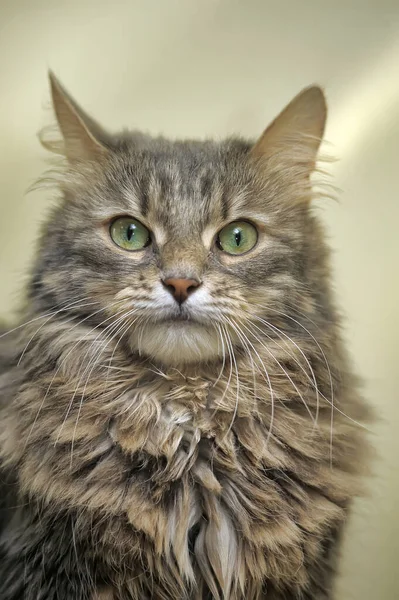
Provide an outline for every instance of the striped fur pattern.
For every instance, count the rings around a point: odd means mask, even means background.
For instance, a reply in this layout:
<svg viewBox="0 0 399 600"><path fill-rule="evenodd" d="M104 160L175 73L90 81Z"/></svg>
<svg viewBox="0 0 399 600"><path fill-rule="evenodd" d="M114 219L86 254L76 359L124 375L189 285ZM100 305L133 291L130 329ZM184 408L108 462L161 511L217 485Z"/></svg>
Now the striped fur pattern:
<svg viewBox="0 0 399 600"><path fill-rule="evenodd" d="M21 326L0 337L0 450L1 470L0 597L6 600L331 600L339 541L353 498L360 493L362 476L367 472L368 448L362 428L370 414L360 394L340 338L340 321L331 299L328 255L323 232L312 212L310 176L320 137L321 92L307 91L290 106L305 131L294 129L286 109L255 145L237 138L221 142L172 142L135 133L110 136L84 114L53 78L53 96L68 162L55 174L61 198L43 230ZM252 251L240 257L225 256L214 245L215 234L226 224L237 219L252 221L258 229L258 243ZM150 228L153 243L141 252L129 253L117 248L109 238L108 223L117 215L131 215ZM159 280L169 275L199 279L203 283L180 308Z"/></svg>

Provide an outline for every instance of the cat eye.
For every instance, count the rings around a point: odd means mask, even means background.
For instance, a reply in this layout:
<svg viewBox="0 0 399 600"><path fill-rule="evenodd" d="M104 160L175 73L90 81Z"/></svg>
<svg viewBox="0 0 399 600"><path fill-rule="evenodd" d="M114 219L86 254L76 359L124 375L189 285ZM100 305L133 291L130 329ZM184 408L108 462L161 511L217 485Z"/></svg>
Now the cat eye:
<svg viewBox="0 0 399 600"><path fill-rule="evenodd" d="M130 251L136 251L141 250L146 247L151 243L150 231L141 223L132 217L119 217L112 222L110 226L110 236L114 243L125 250Z"/></svg>
<svg viewBox="0 0 399 600"><path fill-rule="evenodd" d="M238 255L246 253L256 245L258 237L257 229L251 223L244 221L237 221L229 224L220 231L217 237L216 244L223 251L232 255Z"/></svg>

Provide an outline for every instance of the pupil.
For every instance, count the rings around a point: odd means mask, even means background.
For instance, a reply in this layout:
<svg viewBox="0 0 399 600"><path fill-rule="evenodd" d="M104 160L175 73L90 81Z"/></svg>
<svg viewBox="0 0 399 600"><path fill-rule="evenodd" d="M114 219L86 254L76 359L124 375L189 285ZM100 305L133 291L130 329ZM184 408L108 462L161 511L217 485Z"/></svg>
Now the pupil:
<svg viewBox="0 0 399 600"><path fill-rule="evenodd" d="M127 240L130 242L134 234L135 229L135 225L131 224L130 224L127 229Z"/></svg>
<svg viewBox="0 0 399 600"><path fill-rule="evenodd" d="M234 233L235 240L237 247L240 246L241 240L242 239L241 232L240 230L236 230Z"/></svg>

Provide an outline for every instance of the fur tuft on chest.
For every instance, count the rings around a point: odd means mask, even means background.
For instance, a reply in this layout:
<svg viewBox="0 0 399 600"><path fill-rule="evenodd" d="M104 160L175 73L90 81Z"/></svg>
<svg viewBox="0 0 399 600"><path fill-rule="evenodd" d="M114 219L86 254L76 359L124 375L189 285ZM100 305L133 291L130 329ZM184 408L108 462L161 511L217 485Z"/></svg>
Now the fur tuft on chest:
<svg viewBox="0 0 399 600"><path fill-rule="evenodd" d="M357 480L349 468L352 461L349 451L356 445L347 435L337 436L332 461L330 451L329 411L319 410L319 423L316 427L300 402L285 402L285 381L273 380L273 399L268 384L259 382L257 390L228 376L224 378L188 377L174 371L140 379L128 387L116 388L84 388L77 402L70 402L70 382L65 380L52 390L51 403L42 406L42 386L30 387L17 398L21 409L8 414L6 426L14 429L14 439L26 439L29 450L3 445L3 453L19 463L18 472L22 491L45 501L46 505L79 512L80 525L75 530L83 532L85 520L92 524L87 537L93 537L91 553L100 552L103 562L105 549L110 571L120 573L118 586L124 590L123 574L128 565L139 565L143 572L138 581L146 581L145 570L161 575L171 597L186 598L184 590L197 589L190 597L201 599L206 588L218 599L223 589L225 598L259 598L266 581L277 588L281 585L302 589L309 584L309 563L320 560L323 554L325 541L344 519L349 500L356 490ZM143 597L138 584L130 593L134 599ZM31 427L38 413L41 427Z"/></svg>

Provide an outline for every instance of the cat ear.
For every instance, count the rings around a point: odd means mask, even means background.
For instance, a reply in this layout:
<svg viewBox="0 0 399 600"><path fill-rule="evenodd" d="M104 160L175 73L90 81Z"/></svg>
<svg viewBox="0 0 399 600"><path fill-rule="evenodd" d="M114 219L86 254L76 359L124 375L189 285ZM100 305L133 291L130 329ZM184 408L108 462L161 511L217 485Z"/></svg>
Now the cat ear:
<svg viewBox="0 0 399 600"><path fill-rule="evenodd" d="M103 130L99 124L85 113L68 93L51 71L49 71L49 76L51 91L53 105L59 128L63 137L64 145L63 149L67 159L71 162L86 160L97 160L108 153L107 142L109 135Z"/></svg>
<svg viewBox="0 0 399 600"><path fill-rule="evenodd" d="M311 171L314 167L317 154L323 135L326 121L327 109L325 98L322 90L316 85L305 89L296 96L266 129L252 149L251 154L255 157L269 158L277 154L283 159L305 162Z"/></svg>

